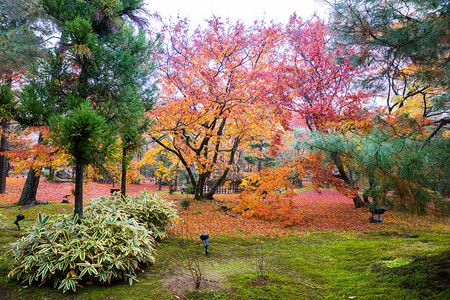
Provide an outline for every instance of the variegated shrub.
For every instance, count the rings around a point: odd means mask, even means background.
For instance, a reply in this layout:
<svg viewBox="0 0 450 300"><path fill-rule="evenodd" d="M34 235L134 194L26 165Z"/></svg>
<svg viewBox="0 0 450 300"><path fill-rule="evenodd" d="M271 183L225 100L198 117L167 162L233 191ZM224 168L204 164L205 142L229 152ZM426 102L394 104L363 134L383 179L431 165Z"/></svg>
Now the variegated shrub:
<svg viewBox="0 0 450 300"><path fill-rule="evenodd" d="M93 210L82 219L72 216L59 216L51 217L39 214L38 220L32 230L24 237L17 242L12 244L13 268L7 276L30 284L34 282L42 283L53 282L54 286L65 291L76 290L77 285L87 282L109 283L114 279L126 280L131 284L137 280L136 271L143 265L154 262L154 256L153 239L146 228L137 223L134 219L125 217L119 218L117 211L109 210L99 214Z"/></svg>
<svg viewBox="0 0 450 300"><path fill-rule="evenodd" d="M141 194L135 195L130 195L123 197L119 194L109 197L100 197L93 201L91 205L86 208L86 215L92 212L96 212L99 214L106 212L111 214L115 214L120 218L128 217L133 218L139 223L147 228L155 239L163 239L166 233L168 225L172 224L177 217L177 213L173 203L159 197L155 194L151 194L144 190Z"/></svg>

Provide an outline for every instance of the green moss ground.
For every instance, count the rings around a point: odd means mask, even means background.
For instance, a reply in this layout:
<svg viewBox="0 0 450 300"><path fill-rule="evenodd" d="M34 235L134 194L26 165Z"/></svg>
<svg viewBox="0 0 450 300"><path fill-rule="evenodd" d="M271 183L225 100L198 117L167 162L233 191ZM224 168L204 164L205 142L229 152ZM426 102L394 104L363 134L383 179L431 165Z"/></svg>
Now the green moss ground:
<svg viewBox="0 0 450 300"><path fill-rule="evenodd" d="M414 232L417 238L403 238L402 233L377 231L363 233L357 232L336 233L331 231L313 231L296 238L260 238L210 237L210 255L205 258L201 244L196 242L193 249L198 249L199 258L207 279L221 284L217 287L204 290L187 292L184 299L450 299L449 285L450 271L450 234L446 232ZM33 208L23 211L14 206L0 209L1 219L3 223L0 233L0 299L176 299L169 289L164 287L164 282L179 276L176 264L169 263L171 257L183 252L184 239L170 239L160 244L156 264L146 268L139 278L140 282L136 283L131 286L125 283L116 283L104 286L91 285L78 288L77 293L64 293L49 286L31 286L13 281L6 282L10 254L6 252L7 246L32 226L39 211L48 214L71 212L72 205L53 204ZM23 229L20 233L12 222L18 212L25 214L26 219L20 222ZM264 283L258 280L258 265L264 276Z"/></svg>

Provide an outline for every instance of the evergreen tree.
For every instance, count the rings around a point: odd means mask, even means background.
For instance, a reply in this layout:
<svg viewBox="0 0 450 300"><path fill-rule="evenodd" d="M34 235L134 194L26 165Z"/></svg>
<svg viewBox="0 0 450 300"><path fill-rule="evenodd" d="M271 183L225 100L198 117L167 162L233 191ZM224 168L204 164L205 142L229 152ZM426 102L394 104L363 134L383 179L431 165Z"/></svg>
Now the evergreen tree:
<svg viewBox="0 0 450 300"><path fill-rule="evenodd" d="M421 140L409 134L393 134L393 130L401 132L401 127L413 127L417 129L421 126L405 118L397 121L396 128L379 118L374 121L374 128L366 134L355 133L338 134L334 135L318 133L313 134L307 144L315 150L325 153L328 160L334 163L338 161L347 174L351 184L355 187L364 186L363 196L366 204L370 206L388 205L394 208L405 210L418 214L423 214L431 210L437 210L448 213L449 209L444 197L449 188L450 171L449 139L439 137L430 141L430 145L421 149Z"/></svg>
<svg viewBox="0 0 450 300"><path fill-rule="evenodd" d="M145 113L151 109L156 91L156 87L152 82L152 77L155 65L152 60L153 54L158 48L157 40L154 42L145 37L144 30L135 35L131 26L124 26L110 35L110 40L105 46L105 62L104 69L108 76L103 76L100 84L100 93L109 93L108 102L99 108L104 117L110 122L115 124L122 151L122 161L121 194L126 195L127 169L130 161L133 157L132 153L138 151L145 141L143 135L148 125Z"/></svg>
<svg viewBox="0 0 450 300"><path fill-rule="evenodd" d="M450 2L434 0L387 0L383 1L369 0L339 0L335 1L327 1L332 7L332 28L337 35L337 43L345 46L353 53L351 57L353 62L367 66L372 70L363 80L363 84L372 91L386 93L386 105L389 112L401 107L416 96L420 96L424 102L423 109L423 116L432 118L436 125L442 127L450 122L448 117L450 61L449 50L448 19L450 15Z"/></svg>
<svg viewBox="0 0 450 300"><path fill-rule="evenodd" d="M43 38L49 29L46 25L46 21L42 17L40 9L37 5L37 1L11 0L5 0L0 2L0 81L7 85L8 87L12 87L14 82L19 78L36 57L40 56L42 52ZM9 128L9 123L12 118L11 103L5 103L6 97L2 101L2 119L0 125L0 193L6 192L6 180L8 169L8 160L1 152L6 151L8 143L7 136ZM6 87L2 86L2 93L6 91Z"/></svg>
<svg viewBox="0 0 450 300"><path fill-rule="evenodd" d="M41 55L43 47L43 36L50 31L46 21L42 17L41 11L37 5L37 1L33 0L3 0L0 4L0 79L10 86L12 85L15 76L25 70L29 64L33 62L35 58Z"/></svg>
<svg viewBox="0 0 450 300"><path fill-rule="evenodd" d="M81 103L78 107L69 111L67 115L60 115L50 119L50 124L49 128L53 138L53 142L61 149L70 155L72 159L72 163L75 167L75 204L74 213L83 216L83 189L84 171L86 166L95 163L99 164L104 160L108 153L107 153L112 142L111 131L105 121L97 112L92 109L92 104L84 99L79 99Z"/></svg>
<svg viewBox="0 0 450 300"><path fill-rule="evenodd" d="M385 96L386 111L375 118L372 129L364 135L358 135L349 132L345 135L324 137L322 142L317 138L313 144L331 158L341 156L343 162L356 171L358 180L367 186L364 196L366 201L370 195L375 203L390 203L395 206L405 208L417 213L425 213L431 200L437 207L443 203L442 198L448 192L449 180L448 138L445 132L450 122L449 113L449 54L448 24L450 1L390 0L383 1L367 0L337 0L328 2L333 8L331 26L336 35L336 43L340 47L344 46L353 63L367 67L367 71L361 82L364 87L375 94Z"/></svg>
<svg viewBox="0 0 450 300"><path fill-rule="evenodd" d="M6 179L8 171L8 162L6 156L1 153L8 150L8 145L5 131L8 129L8 123L13 117L13 111L15 107L14 95L9 85L4 84L0 84L0 137L1 135L0 144L0 193L6 193Z"/></svg>
<svg viewBox="0 0 450 300"><path fill-rule="evenodd" d="M23 100L24 104L23 117L37 121L49 126L53 143L72 156L72 162L76 170L75 197L75 205L74 214L83 215L83 180L85 167L90 164L101 163L107 154L112 137L116 132L107 116L118 107L125 107L132 104L128 101L136 95L129 98L124 96L133 94L126 88L122 88L133 75L125 76L129 70L118 76L122 64L127 64L129 59L121 50L117 52L119 56L112 58L112 52L121 47L113 37L126 28L127 18L142 24L144 19L133 15L142 5L144 1L132 0L115 1L113 4L102 1L42 0L42 4L44 10L54 21L61 33L61 40L42 62L48 60L37 68L36 77L30 80L30 87L24 95ZM52 71L47 77L41 75L46 66ZM63 87L55 89L55 84ZM37 104L44 108L42 111Z"/></svg>
<svg viewBox="0 0 450 300"><path fill-rule="evenodd" d="M59 47L50 51L41 59L40 59L29 68L29 74L27 82L19 96L20 100L20 104L16 111L15 119L21 126L39 128L44 126L48 126L50 117L56 115L61 114L77 103L72 103L71 89L73 84L73 75L70 70L72 69L71 63L61 51ZM36 200L36 196L40 178L41 169L31 166L29 170L25 184L18 202L19 205L27 205ZM43 138L40 130L39 132L38 143L43 143Z"/></svg>

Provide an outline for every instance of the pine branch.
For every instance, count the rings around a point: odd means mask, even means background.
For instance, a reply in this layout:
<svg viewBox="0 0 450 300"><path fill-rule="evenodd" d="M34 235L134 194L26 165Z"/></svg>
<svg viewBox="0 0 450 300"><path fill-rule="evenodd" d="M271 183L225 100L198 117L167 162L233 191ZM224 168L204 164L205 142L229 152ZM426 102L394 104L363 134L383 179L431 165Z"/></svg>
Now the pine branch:
<svg viewBox="0 0 450 300"><path fill-rule="evenodd" d="M438 133L441 128L450 123L450 117L447 117L440 120L438 125L434 130L427 138L424 143L420 146L419 150L423 150L422 149L431 139L433 137Z"/></svg>

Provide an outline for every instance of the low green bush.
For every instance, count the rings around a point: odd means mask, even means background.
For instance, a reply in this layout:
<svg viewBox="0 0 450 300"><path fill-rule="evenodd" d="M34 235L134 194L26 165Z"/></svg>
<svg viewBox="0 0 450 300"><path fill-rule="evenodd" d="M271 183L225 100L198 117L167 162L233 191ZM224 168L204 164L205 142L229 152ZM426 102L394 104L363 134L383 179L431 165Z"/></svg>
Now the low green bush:
<svg viewBox="0 0 450 300"><path fill-rule="evenodd" d="M130 195L123 197L121 195L117 195L105 197L100 197L94 200L86 209L86 214L93 212L100 214L107 212L111 214L115 213L120 218L128 217L129 218L133 218L139 223L147 228L155 239L160 239L164 238L167 231L167 227L177 218L177 212L172 202L162 199L155 194L151 194L144 190L141 194L135 195Z"/></svg>
<svg viewBox="0 0 450 300"><path fill-rule="evenodd" d="M181 207L184 207L182 208L187 209L191 204L190 200L188 199L183 199L180 203Z"/></svg>
<svg viewBox="0 0 450 300"><path fill-rule="evenodd" d="M99 214L93 211L82 219L75 216L58 216L52 217L39 214L37 222L27 235L11 245L12 259L12 269L7 276L29 284L36 282L42 283L51 282L59 289L75 291L78 285L85 282L109 283L113 280L120 279L128 281L130 285L137 280L136 272L141 266L154 262L154 256L153 239L145 228L130 218L119 218L116 212L103 212Z"/></svg>
<svg viewBox="0 0 450 300"><path fill-rule="evenodd" d="M185 192L188 194L195 194L195 187L191 184L187 184L185 188Z"/></svg>

